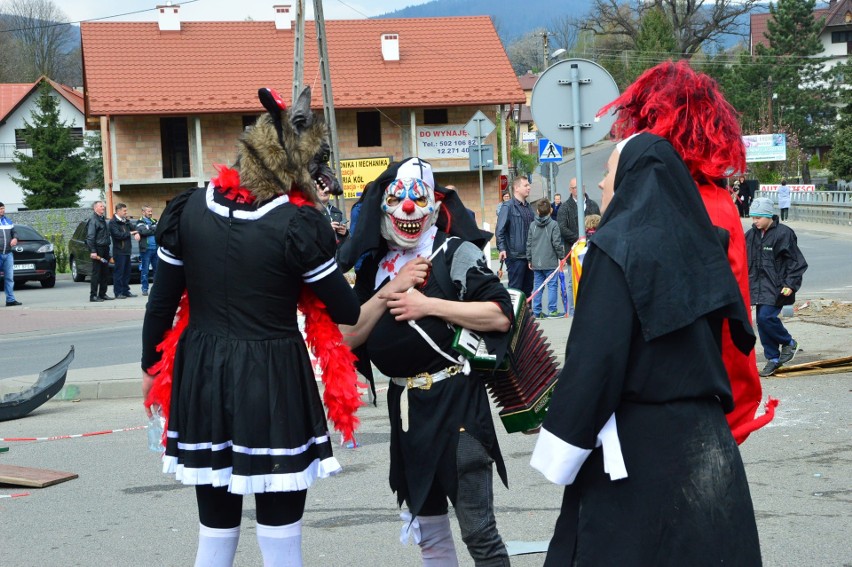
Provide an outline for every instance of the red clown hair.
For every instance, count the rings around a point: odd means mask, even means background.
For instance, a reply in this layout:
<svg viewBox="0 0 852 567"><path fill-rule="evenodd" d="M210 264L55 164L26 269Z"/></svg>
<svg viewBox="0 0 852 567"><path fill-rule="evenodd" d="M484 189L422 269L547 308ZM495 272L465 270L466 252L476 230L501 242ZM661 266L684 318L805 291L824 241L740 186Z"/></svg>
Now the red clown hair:
<svg viewBox="0 0 852 567"><path fill-rule="evenodd" d="M599 111L599 116L615 107L618 116L612 131L618 139L623 139L633 134L645 131L664 137L671 143L687 165L694 179L698 182L718 180L745 170L745 150L736 111L724 97L715 80L705 74L694 71L685 59L677 62L667 61L647 70L617 98Z"/></svg>

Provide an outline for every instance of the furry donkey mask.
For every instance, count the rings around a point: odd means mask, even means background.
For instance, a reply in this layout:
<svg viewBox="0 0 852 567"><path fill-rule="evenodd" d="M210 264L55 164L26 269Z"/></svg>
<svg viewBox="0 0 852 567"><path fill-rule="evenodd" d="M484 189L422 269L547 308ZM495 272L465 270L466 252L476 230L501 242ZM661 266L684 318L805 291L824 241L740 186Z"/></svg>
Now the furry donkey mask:
<svg viewBox="0 0 852 567"><path fill-rule="evenodd" d="M272 89L260 88L257 95L267 112L259 116L254 126L246 130L238 141L238 155L235 167L239 170L241 185L249 189L256 199L261 202L282 194L288 194L291 188L296 188L308 199L313 202L317 201L316 185L330 188L333 195L342 195L342 189L328 163L329 155L328 132L324 121L314 116L311 110L311 88L306 86L289 112L282 98Z"/></svg>

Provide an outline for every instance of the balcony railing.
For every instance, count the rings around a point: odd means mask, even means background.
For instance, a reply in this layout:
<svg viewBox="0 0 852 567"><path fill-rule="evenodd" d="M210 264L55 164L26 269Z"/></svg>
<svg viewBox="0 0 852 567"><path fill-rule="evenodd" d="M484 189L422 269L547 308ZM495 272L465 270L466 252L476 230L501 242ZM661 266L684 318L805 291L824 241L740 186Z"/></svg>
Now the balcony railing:
<svg viewBox="0 0 852 567"><path fill-rule="evenodd" d="M0 143L0 163L9 163L15 160L14 154L16 150L16 144L12 143ZM21 152L27 155L32 155L32 149L22 149Z"/></svg>

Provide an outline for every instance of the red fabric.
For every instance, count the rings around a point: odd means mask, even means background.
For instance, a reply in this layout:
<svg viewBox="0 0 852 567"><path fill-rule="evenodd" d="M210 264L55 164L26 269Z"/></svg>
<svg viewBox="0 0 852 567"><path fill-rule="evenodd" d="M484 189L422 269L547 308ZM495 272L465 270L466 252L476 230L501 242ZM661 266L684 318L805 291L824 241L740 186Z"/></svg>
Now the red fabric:
<svg viewBox="0 0 852 567"><path fill-rule="evenodd" d="M238 170L233 169L221 164L213 164L219 174L218 176L211 179L211 183L227 198L238 203L253 203L256 198L249 190L241 186Z"/></svg>
<svg viewBox="0 0 852 567"><path fill-rule="evenodd" d="M754 349L746 356L733 345L727 321L723 327L722 344L723 361L727 370L732 389L735 407L727 416L728 423L738 444L742 443L751 433L772 420L778 401L771 398L766 403L765 413L758 418L754 418L762 399L762 390L756 362ZM728 258L743 297L746 307L750 311L750 303L747 260L745 239L739 215L727 191L714 184L699 185L699 190L712 223L728 231L730 235Z"/></svg>
<svg viewBox="0 0 852 567"><path fill-rule="evenodd" d="M181 297L173 328L166 332L162 341L157 347L157 351L162 353L160 361L147 370L149 374L156 377L151 389L145 401L145 406L149 407L153 404L157 404L160 408L160 413L165 419L165 425L163 429L163 443L165 447L169 419L171 391L175 356L178 342L189 322L189 308L188 297L185 292Z"/></svg>
<svg viewBox="0 0 852 567"><path fill-rule="evenodd" d="M355 414L358 408L362 405L359 387L368 387L358 382L355 366L356 358L345 344L339 329L328 314L324 305L309 288L303 286L298 306L306 318L306 341L320 364L322 371L322 380L325 387L323 398L328 411L328 417L346 441L352 441L359 422ZM157 350L162 353L161 360L148 370L156 379L145 402L146 408L155 403L161 407L162 414L168 423L174 362L178 341L189 322L189 310L188 295L183 293L173 328L166 333ZM234 200L245 199L247 193L253 202L254 196L240 186L239 171L220 165L215 165L220 175L212 181L228 198ZM290 202L297 206L316 206L294 187L288 194ZM162 442L165 443L166 425Z"/></svg>

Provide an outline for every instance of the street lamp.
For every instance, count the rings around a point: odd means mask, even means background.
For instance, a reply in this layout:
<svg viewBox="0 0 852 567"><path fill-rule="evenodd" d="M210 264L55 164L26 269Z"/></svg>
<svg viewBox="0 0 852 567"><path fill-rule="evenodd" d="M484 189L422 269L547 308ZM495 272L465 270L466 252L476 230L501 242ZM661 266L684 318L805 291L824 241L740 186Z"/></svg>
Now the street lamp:
<svg viewBox="0 0 852 567"><path fill-rule="evenodd" d="M556 50L550 55L550 56L549 60L554 60L566 53L567 53L567 49L561 48Z"/></svg>

